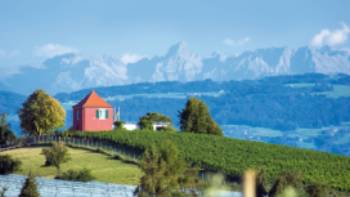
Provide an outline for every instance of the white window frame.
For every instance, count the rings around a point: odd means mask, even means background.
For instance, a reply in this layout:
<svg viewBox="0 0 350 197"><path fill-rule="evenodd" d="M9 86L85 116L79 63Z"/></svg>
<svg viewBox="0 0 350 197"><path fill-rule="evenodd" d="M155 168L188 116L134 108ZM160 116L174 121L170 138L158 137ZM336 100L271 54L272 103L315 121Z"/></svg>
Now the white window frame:
<svg viewBox="0 0 350 197"><path fill-rule="evenodd" d="M107 118L106 114L108 113L108 109L104 108L98 108L99 117L97 118L100 120L106 120Z"/></svg>

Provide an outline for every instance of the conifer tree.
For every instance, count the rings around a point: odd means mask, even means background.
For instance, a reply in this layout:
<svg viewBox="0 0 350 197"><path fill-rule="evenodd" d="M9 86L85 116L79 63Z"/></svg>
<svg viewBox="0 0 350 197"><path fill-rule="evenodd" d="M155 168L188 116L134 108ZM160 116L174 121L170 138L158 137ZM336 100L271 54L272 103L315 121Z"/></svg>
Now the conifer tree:
<svg viewBox="0 0 350 197"><path fill-rule="evenodd" d="M10 126L7 121L7 115L5 114L0 114L0 146L8 145L14 142L15 142L16 138L10 127Z"/></svg>
<svg viewBox="0 0 350 197"><path fill-rule="evenodd" d="M186 132L201 133L218 135L222 135L222 131L221 129L217 124L211 117L209 113L208 108L205 103L198 99L194 98L190 98L187 102L185 108L181 111L179 115L180 119L180 126L181 130Z"/></svg>
<svg viewBox="0 0 350 197"><path fill-rule="evenodd" d="M38 197L40 196L38 191L36 183L35 178L30 172L21 190L19 197Z"/></svg>
<svg viewBox="0 0 350 197"><path fill-rule="evenodd" d="M198 173L197 169L188 167L185 161L181 156L176 146L172 142L167 141L158 149L153 146L146 150L141 164L141 168L144 172L145 175L141 178L141 182L135 192L138 196L142 197L165 196L185 196L184 188L193 188L197 181L197 177Z"/></svg>

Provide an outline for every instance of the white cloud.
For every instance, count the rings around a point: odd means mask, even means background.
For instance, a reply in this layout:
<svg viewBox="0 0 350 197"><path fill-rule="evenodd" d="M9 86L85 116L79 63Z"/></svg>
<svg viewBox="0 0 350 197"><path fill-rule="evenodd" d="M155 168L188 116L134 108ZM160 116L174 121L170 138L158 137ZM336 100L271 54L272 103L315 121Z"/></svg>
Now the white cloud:
<svg viewBox="0 0 350 197"><path fill-rule="evenodd" d="M343 44L346 42L350 33L350 28L346 24L342 24L341 28L335 29L336 30L324 29L322 30L312 38L310 45L314 47L321 47L326 45L329 46L333 47L336 46Z"/></svg>
<svg viewBox="0 0 350 197"><path fill-rule="evenodd" d="M59 55L61 55L69 53L77 53L78 51L78 50L71 47L65 46L58 44L53 43L49 43L35 48L34 53L37 56L41 57L50 58Z"/></svg>
<svg viewBox="0 0 350 197"><path fill-rule="evenodd" d="M133 63L134 63L142 59L143 58L145 57L140 55L134 54L126 53L122 55L120 59L121 62L126 65L126 64Z"/></svg>
<svg viewBox="0 0 350 197"><path fill-rule="evenodd" d="M251 38L249 37L243 37L245 38L237 39L227 38L223 40L223 42L225 45L232 46L240 46L246 44L251 41Z"/></svg>

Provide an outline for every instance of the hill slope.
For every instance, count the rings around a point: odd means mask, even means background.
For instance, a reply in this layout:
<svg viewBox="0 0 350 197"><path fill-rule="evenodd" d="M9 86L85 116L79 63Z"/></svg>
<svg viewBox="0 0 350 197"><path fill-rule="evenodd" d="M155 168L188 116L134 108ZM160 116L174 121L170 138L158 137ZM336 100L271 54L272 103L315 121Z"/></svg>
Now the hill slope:
<svg viewBox="0 0 350 197"><path fill-rule="evenodd" d="M287 147L262 143L237 140L222 137L185 133L163 133L142 131L138 132L127 132L118 131L114 132L90 133L83 133L79 132L70 134L71 136L98 139L105 139L110 140L121 146L129 148L132 151L138 152L154 144L159 145L167 140L174 142L178 147L186 159L200 165L205 168L223 172L232 176L240 176L246 169L251 168L264 171L267 179L271 181L281 172L289 171L302 174L304 180L308 183L315 183L341 190L350 191L350 158L325 153Z"/></svg>

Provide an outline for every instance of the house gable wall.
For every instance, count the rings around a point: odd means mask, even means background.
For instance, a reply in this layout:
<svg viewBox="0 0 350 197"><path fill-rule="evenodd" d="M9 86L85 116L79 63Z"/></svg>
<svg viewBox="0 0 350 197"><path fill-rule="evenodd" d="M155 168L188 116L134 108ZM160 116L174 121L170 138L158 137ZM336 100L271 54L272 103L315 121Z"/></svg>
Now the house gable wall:
<svg viewBox="0 0 350 197"><path fill-rule="evenodd" d="M98 119L96 116L96 111L101 108L95 107L83 108L82 117L82 129L80 130L87 131L108 131L113 129L113 109L111 108L102 108L104 109L108 110L108 118L104 119Z"/></svg>

